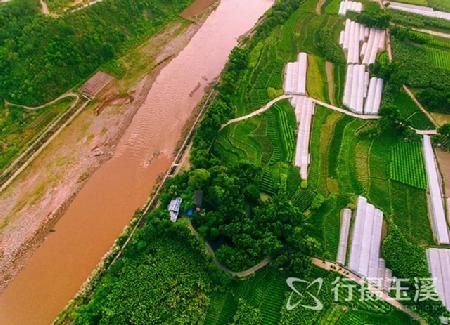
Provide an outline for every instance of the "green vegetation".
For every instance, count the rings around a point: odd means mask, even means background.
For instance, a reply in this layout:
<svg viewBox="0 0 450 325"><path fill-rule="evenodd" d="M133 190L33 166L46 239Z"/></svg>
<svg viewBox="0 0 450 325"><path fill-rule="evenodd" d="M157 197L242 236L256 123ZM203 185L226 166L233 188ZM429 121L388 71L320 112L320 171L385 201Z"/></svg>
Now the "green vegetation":
<svg viewBox="0 0 450 325"><path fill-rule="evenodd" d="M392 161L390 167L390 175L393 180L409 185L426 190L427 186L426 176L422 151L422 146L421 142L412 142L408 143L400 143L392 148Z"/></svg>
<svg viewBox="0 0 450 325"><path fill-rule="evenodd" d="M75 103L75 98L71 96L62 99L52 104L39 109L33 110L14 105L0 106L0 172L7 168L12 161L19 156L22 151L26 148L29 143L33 140L47 127L56 119L68 110Z"/></svg>
<svg viewBox="0 0 450 325"><path fill-rule="evenodd" d="M174 19L192 0L175 1L147 0L137 2L133 0L111 0L102 2L83 10L68 14L56 19L40 15L38 2L33 0L22 0L3 4L0 13L2 28L0 40L0 98L5 98L13 102L30 105L47 102L77 85L87 78L105 63L118 56L127 48L141 41L158 31L169 21Z"/></svg>

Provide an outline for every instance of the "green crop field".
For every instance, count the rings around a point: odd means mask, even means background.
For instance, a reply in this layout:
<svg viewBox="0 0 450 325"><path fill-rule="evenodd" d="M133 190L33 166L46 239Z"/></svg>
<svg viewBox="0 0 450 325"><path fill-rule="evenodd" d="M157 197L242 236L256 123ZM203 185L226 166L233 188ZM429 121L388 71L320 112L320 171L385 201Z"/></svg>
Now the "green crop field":
<svg viewBox="0 0 450 325"><path fill-rule="evenodd" d="M427 54L431 59L431 61L435 67L443 69L450 70L450 48L446 51L441 49L426 47Z"/></svg>
<svg viewBox="0 0 450 325"><path fill-rule="evenodd" d="M329 102L328 93L328 84L327 80L325 67L326 61L320 57L309 55L308 58L307 84L307 91L308 95L316 99L318 99L324 102Z"/></svg>
<svg viewBox="0 0 450 325"><path fill-rule="evenodd" d="M66 97L51 105L35 110L29 110L15 105L1 106L0 109L0 172L7 168L12 161L17 158L30 142L34 139L47 127L56 119L69 109L75 101L75 97Z"/></svg>
<svg viewBox="0 0 450 325"><path fill-rule="evenodd" d="M411 142L407 143L402 143L398 144L392 148L392 161L390 167L390 175L393 180L425 190L427 185L426 176L422 151L422 146L421 142Z"/></svg>

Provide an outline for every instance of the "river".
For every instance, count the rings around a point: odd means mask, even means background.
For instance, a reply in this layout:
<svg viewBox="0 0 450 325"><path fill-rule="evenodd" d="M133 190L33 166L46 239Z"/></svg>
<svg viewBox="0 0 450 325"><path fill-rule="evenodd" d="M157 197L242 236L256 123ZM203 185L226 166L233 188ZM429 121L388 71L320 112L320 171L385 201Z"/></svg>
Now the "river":
<svg viewBox="0 0 450 325"><path fill-rule="evenodd" d="M253 27L260 16L273 4L273 0L222 0L219 6L210 16L182 52L163 69L149 92L145 101L122 138L113 157L96 171L76 197L55 227L55 232L50 233L42 245L38 248L25 267L11 283L0 297L0 324L49 324L76 293L128 222L136 209L144 205L159 175L169 168L176 146L182 135L182 130L194 110L204 95L206 85L219 75L239 37Z"/></svg>

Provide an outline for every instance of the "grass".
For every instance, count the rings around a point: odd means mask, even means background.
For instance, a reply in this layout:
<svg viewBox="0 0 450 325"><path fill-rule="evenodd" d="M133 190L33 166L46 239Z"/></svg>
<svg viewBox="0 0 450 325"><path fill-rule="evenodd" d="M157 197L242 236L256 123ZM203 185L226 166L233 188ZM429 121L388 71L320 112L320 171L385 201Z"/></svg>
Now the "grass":
<svg viewBox="0 0 450 325"><path fill-rule="evenodd" d="M330 100L328 94L328 85L326 73L325 60L317 56L309 55L308 58L307 84L307 91L308 95L316 99L318 99L324 102L329 102Z"/></svg>
<svg viewBox="0 0 450 325"><path fill-rule="evenodd" d="M409 143L400 143L392 148L392 161L390 167L390 173L391 179L421 189L426 190L427 184L422 150L422 146L420 142L411 142Z"/></svg>
<svg viewBox="0 0 450 325"><path fill-rule="evenodd" d="M30 142L34 139L47 127L56 119L69 109L75 101L75 96L64 98L51 105L35 110L28 110L19 106L11 105L0 107L0 172L6 169L13 160L17 158Z"/></svg>

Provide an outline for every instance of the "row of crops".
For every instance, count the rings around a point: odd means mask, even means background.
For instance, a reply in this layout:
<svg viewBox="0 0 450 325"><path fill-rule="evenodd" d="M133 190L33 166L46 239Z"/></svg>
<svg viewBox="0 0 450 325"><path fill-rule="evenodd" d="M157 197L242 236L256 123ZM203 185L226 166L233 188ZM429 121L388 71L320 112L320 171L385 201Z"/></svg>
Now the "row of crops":
<svg viewBox="0 0 450 325"><path fill-rule="evenodd" d="M410 142L408 143L402 142L392 148L392 161L390 165L390 175L393 180L425 190L427 187L427 183L422 150L422 146L420 142Z"/></svg>

